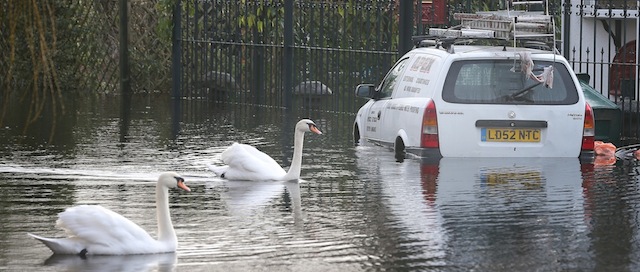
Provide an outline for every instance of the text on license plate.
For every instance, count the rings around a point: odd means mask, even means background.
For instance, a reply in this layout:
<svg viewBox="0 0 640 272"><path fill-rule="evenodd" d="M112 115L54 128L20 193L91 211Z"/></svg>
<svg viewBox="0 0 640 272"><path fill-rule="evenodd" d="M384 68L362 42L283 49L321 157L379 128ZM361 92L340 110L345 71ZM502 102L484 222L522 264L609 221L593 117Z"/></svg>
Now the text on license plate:
<svg viewBox="0 0 640 272"><path fill-rule="evenodd" d="M532 128L481 128L481 141L486 142L540 142L541 138L541 130Z"/></svg>

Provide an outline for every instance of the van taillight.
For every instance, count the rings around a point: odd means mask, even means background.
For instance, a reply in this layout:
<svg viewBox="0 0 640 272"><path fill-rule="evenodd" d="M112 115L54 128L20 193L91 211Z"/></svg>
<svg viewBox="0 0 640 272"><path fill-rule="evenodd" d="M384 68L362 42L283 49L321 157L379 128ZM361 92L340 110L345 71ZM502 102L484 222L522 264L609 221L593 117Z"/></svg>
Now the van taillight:
<svg viewBox="0 0 640 272"><path fill-rule="evenodd" d="M421 143L421 147L426 148L438 148L439 146L438 134L437 121L437 114L435 104L432 99L430 100L424 112L422 123Z"/></svg>
<svg viewBox="0 0 640 272"><path fill-rule="evenodd" d="M582 141L582 150L587 150L591 151L594 150L595 128L595 123L593 111L589 104L586 102L585 110L585 114L583 134Z"/></svg>

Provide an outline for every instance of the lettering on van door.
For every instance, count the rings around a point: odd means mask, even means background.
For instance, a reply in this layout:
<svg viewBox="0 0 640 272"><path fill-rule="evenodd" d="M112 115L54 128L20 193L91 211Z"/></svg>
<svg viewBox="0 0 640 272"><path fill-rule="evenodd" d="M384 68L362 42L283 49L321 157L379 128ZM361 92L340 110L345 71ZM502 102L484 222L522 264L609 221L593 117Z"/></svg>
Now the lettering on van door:
<svg viewBox="0 0 640 272"><path fill-rule="evenodd" d="M377 127L377 123L379 119L379 117L377 113L379 111L372 110L367 116L367 122L366 131L369 132L376 132Z"/></svg>
<svg viewBox="0 0 640 272"><path fill-rule="evenodd" d="M429 85L430 81L429 79L423 78L417 78L416 82L415 83L417 84L426 85L424 86Z"/></svg>
<svg viewBox="0 0 640 272"><path fill-rule="evenodd" d="M422 56L418 56L420 57L417 57L410 69L410 70L415 72L415 71L426 74L430 73L433 63L435 63L435 58L428 57Z"/></svg>
<svg viewBox="0 0 640 272"><path fill-rule="evenodd" d="M403 81L406 82L412 82L414 81L414 77L412 76L406 75L405 77L404 75Z"/></svg>
<svg viewBox="0 0 640 272"><path fill-rule="evenodd" d="M401 111L411 113L419 113L420 107L410 105L396 104L388 104L387 107L387 109L397 111Z"/></svg>
<svg viewBox="0 0 640 272"><path fill-rule="evenodd" d="M421 89L421 88L414 87L412 86L407 86L409 85L405 86L403 90L406 92L416 93L420 93Z"/></svg>

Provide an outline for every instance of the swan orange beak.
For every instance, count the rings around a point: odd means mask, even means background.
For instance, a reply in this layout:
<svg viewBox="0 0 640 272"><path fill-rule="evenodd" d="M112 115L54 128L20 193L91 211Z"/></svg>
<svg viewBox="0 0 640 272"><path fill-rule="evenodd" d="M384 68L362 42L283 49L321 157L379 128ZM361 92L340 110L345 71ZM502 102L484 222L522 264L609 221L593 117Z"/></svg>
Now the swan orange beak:
<svg viewBox="0 0 640 272"><path fill-rule="evenodd" d="M310 125L309 128L311 132L318 134L322 134L322 132L317 128L318 127L314 125Z"/></svg>
<svg viewBox="0 0 640 272"><path fill-rule="evenodd" d="M191 191L189 187L188 187L184 184L184 180L178 180L177 186L182 189L188 192L190 192Z"/></svg>

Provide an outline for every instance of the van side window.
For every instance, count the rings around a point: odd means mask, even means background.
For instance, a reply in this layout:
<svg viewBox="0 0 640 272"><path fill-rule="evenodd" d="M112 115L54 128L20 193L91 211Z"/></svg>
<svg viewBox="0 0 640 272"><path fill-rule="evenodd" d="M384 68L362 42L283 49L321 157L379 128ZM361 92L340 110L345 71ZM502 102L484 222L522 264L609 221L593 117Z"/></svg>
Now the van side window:
<svg viewBox="0 0 640 272"><path fill-rule="evenodd" d="M408 62L409 58L405 58L398 61L395 65L388 73L383 80L378 90L377 99L390 97L394 89L397 84L399 77L404 70Z"/></svg>

